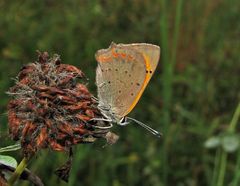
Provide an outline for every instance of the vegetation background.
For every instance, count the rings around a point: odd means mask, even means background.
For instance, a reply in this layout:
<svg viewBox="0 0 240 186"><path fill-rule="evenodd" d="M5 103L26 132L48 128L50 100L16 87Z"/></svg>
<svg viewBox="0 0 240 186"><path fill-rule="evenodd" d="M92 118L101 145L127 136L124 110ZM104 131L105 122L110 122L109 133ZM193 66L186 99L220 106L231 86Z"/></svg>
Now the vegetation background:
<svg viewBox="0 0 240 186"><path fill-rule="evenodd" d="M111 42L122 43L144 42L156 44L161 46L161 60L153 78L131 116L149 125L163 133L163 137L159 139L151 135L143 129L133 124L123 128L115 126L114 131L120 135L120 140L115 144L102 149L103 141L99 141L92 145L79 145L74 149L75 154L73 167L68 185L61 181L53 174L56 167L65 162L67 155L63 153L57 153L50 150L44 150L30 163L29 168L42 178L43 182L47 185L72 186L78 185L115 186L135 185L154 186L217 186L229 185L234 186L240 185L240 150L238 146L239 142L240 88L240 63L239 59L240 45L240 0L189 1L181 0L120 0L116 1L96 0L55 1L51 0L33 1L16 0L12 1L0 0L0 118L0 145L14 144L8 136L6 108L9 98L5 93L14 82L11 78L15 77L22 65L36 59L36 50L47 51L51 54L60 53L63 62L75 65L82 69L89 78L89 88L96 96L95 75L96 62L94 56L96 50L108 47ZM22 160L20 152L11 153L18 161ZM26 186L28 182L20 181L17 185Z"/></svg>

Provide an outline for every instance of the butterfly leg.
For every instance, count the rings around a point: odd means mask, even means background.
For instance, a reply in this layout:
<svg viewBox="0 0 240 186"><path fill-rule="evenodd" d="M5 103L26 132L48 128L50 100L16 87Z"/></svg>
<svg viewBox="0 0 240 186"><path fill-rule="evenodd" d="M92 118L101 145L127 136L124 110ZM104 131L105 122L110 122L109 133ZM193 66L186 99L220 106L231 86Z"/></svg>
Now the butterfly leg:
<svg viewBox="0 0 240 186"><path fill-rule="evenodd" d="M109 123L109 126L97 126L93 125L94 128L101 129L109 129L113 127L112 123Z"/></svg>
<svg viewBox="0 0 240 186"><path fill-rule="evenodd" d="M93 118L89 121L101 121L112 122L112 120L111 119L101 118Z"/></svg>

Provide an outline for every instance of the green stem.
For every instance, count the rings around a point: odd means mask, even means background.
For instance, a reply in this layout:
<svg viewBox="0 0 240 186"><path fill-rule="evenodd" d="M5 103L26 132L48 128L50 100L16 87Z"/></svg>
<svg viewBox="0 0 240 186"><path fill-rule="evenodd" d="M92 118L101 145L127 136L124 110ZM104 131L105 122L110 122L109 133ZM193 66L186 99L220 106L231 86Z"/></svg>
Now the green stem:
<svg viewBox="0 0 240 186"><path fill-rule="evenodd" d="M239 118L240 118L240 101L235 112L232 119L228 129L229 132L234 132Z"/></svg>
<svg viewBox="0 0 240 186"><path fill-rule="evenodd" d="M219 175L218 177L217 186L223 186L225 174L227 159L227 154L226 152L222 150L220 155L221 159L220 166Z"/></svg>
<svg viewBox="0 0 240 186"><path fill-rule="evenodd" d="M231 184L231 186L238 186L239 184L238 185L240 178L240 150L238 150L238 154L237 163L235 167L235 173L234 178Z"/></svg>
<svg viewBox="0 0 240 186"><path fill-rule="evenodd" d="M25 156L17 167L15 171L8 181L8 185L11 186L15 183L15 182L20 176L24 170L27 166L28 160Z"/></svg>
<svg viewBox="0 0 240 186"><path fill-rule="evenodd" d="M220 156L221 150L222 149L218 148L217 149L214 162L214 168L212 178L211 186L215 186L216 181L217 181L218 172L220 164Z"/></svg>
<svg viewBox="0 0 240 186"><path fill-rule="evenodd" d="M168 41L168 33L167 14L166 2L167 1L163 0L161 2L162 8L161 22L161 38L162 42L161 44L163 67L164 68L163 73L163 94L164 106L163 111L164 117L163 115L164 124L164 131L165 135L167 131L165 131L166 130L170 120L169 111L171 95L171 70L171 66L169 62L169 58Z"/></svg>
<svg viewBox="0 0 240 186"><path fill-rule="evenodd" d="M172 67L171 68L173 71L176 61L177 45L178 42L179 28L181 17L182 12L182 8L183 0L178 0L177 6L176 9L175 26L173 40L173 47L172 51L171 64Z"/></svg>
<svg viewBox="0 0 240 186"><path fill-rule="evenodd" d="M173 47L171 57L171 61L169 61L169 57L168 36L168 25L167 14L168 16L167 3L169 1L163 0L161 0L162 11L160 23L161 27L161 38L162 42L161 44L163 67L164 68L163 75L163 98L164 102L163 113L163 132L166 137L168 133L168 129L170 121L170 113L172 98L172 86L174 70L173 71L176 61L177 46L178 40L178 36L179 28L181 17L182 4L183 0L179 0L177 3L176 13L175 20L175 24L173 40ZM168 159L167 161L168 153L168 142L167 137L164 142L164 147L162 151L163 174L164 185L169 185L167 184L168 168Z"/></svg>
<svg viewBox="0 0 240 186"><path fill-rule="evenodd" d="M226 169L227 160L228 154L226 152L222 150L221 153L221 158L219 174L218 179L217 186L222 186L224 182L224 180ZM239 103L235 111L229 126L228 131L232 133L236 131L235 130L238 120L240 116L240 103Z"/></svg>
<svg viewBox="0 0 240 186"><path fill-rule="evenodd" d="M162 11L160 23L161 29L161 48L163 67L163 83L162 81L163 87L163 98L164 102L163 111L163 133L166 137L167 135L168 127L170 120L169 108L170 102L171 92L171 88L169 74L169 70L170 64L169 66L168 39L168 28L167 19L166 14L167 16L166 0L161 0ZM167 159L168 155L167 148L167 139L165 139L164 142L162 151L161 151L163 176L163 181L164 185L167 185L168 167Z"/></svg>

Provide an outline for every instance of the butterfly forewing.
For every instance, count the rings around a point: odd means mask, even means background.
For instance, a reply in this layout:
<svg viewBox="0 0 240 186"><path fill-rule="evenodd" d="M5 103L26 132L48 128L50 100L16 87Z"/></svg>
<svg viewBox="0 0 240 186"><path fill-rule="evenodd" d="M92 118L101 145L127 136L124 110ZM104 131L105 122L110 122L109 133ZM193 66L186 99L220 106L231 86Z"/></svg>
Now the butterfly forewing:
<svg viewBox="0 0 240 186"><path fill-rule="evenodd" d="M156 45L144 43L138 43L134 44L119 44L120 46L130 49L134 49L140 52L144 57L147 64L147 67L150 72L151 70L151 76L152 76L158 64L160 56L160 47Z"/></svg>
<svg viewBox="0 0 240 186"><path fill-rule="evenodd" d="M96 58L98 62L97 72L96 77L96 81L98 89L98 94L100 105L109 106L109 108L116 116L116 117L120 118L128 114L134 107L138 101L142 94L156 67L158 61L159 55L159 47L154 45L142 44L131 44L127 45L121 44L113 44L107 49L99 50L96 54Z"/></svg>

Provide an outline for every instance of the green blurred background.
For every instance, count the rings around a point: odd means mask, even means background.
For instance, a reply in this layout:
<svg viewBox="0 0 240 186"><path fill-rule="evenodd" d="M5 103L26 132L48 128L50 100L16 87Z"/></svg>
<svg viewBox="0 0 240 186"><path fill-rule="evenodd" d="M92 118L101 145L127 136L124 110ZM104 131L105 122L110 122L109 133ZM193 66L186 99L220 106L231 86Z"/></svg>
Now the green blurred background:
<svg viewBox="0 0 240 186"><path fill-rule="evenodd" d="M0 118L0 140L1 146L15 143L7 137L7 127L6 106L9 98L5 93L14 82L11 78L15 77L22 65L36 59L36 50L47 51L51 54L60 53L63 62L75 65L83 70L89 79L89 88L96 96L95 75L96 62L93 55L98 49L108 47L111 42L122 43L144 42L156 44L161 46L161 62L140 101L130 115L162 132L164 136L160 139L153 136L143 129L133 124L126 127L114 127L113 131L120 135L120 140L115 144L102 149L105 141L99 141L91 145L79 145L74 148L75 155L73 167L68 185L61 181L52 173L55 169L66 161L67 157L66 153L59 153L48 150L41 151L36 158L31 161L29 168L39 176L46 185L73 186L77 185L106 186L110 185L117 186L135 185L154 186L219 186L228 185L235 186L240 185L240 157L238 129L240 109L240 62L239 58L240 46L240 0L187 1L181 0L124 0L112 1L102 0L56 1L52 0L32 1L13 0L15 1L0 0ZM21 161L21 153L9 153ZM29 185L28 182L21 181L17 185Z"/></svg>

